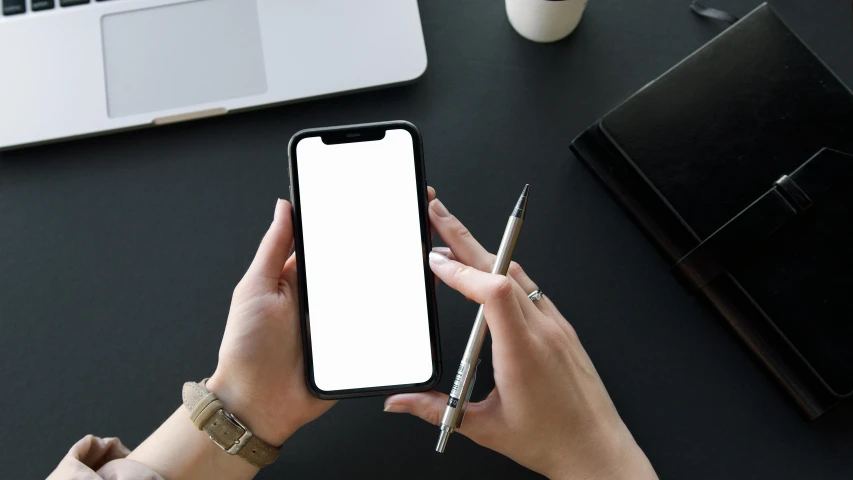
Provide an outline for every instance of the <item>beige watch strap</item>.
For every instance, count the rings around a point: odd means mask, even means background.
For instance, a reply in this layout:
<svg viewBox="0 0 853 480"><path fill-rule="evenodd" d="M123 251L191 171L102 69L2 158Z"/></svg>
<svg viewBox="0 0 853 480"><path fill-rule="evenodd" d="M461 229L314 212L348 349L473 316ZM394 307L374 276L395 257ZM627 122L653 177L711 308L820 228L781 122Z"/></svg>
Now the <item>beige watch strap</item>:
<svg viewBox="0 0 853 480"><path fill-rule="evenodd" d="M234 455L238 455L253 465L261 468L272 463L277 459L281 449L270 445L252 435L252 432L231 414L226 411L224 406L214 393L208 391L205 386L206 379L199 383L191 382L185 383L182 391L183 403L190 413L190 418L198 429L206 432L214 443L228 453Z"/></svg>

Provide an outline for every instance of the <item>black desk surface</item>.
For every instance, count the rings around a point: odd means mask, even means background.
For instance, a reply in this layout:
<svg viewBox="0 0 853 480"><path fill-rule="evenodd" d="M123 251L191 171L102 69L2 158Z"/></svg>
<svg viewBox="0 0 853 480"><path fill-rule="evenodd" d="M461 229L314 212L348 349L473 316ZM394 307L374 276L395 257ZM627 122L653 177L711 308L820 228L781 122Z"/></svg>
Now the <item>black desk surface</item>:
<svg viewBox="0 0 853 480"><path fill-rule="evenodd" d="M170 126L13 151L0 155L0 431L0 461L5 479L45 477L73 443L87 433L121 437L131 448L143 440L180 402L181 383L212 373L232 293L272 216L275 197L287 197L286 148L289 137L301 128L403 118L418 124L423 135L429 180L445 203L488 245L496 248L509 206L524 181L532 185L530 211L516 257L575 325L625 421L663 478L853 478L853 406L849 402L806 424L779 389L700 301L685 294L657 253L595 179L567 150L571 138L609 109L719 32L723 26L691 15L686 0L592 0L579 29L564 42L541 46L521 39L509 25L500 0L428 0L420 5L430 64L424 77L412 85ZM345 401L287 441L280 459L261 478L444 478L536 477L510 461L457 435L444 456L432 452L438 429L412 417L382 413L382 398ZM782 18L849 84L853 84L853 33L849 0L772 0ZM476 308L442 286L439 303L445 365L457 364ZM757 0L719 0L712 3L742 16L758 4ZM364 235L379 217L365 214ZM447 392L453 376L446 373L439 388ZM481 381L480 396L491 385Z"/></svg>

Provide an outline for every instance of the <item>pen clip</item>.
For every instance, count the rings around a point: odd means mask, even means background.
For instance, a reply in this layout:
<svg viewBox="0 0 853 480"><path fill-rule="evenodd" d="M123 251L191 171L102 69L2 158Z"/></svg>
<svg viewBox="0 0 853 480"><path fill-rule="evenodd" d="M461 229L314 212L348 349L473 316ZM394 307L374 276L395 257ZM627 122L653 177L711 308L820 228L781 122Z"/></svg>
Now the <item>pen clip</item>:
<svg viewBox="0 0 853 480"><path fill-rule="evenodd" d="M464 400L463 400L461 408L454 428L458 428L462 426L462 423L469 404L471 395L475 384L476 383L478 370L481 361L482 360L478 359L474 369L470 383Z"/></svg>

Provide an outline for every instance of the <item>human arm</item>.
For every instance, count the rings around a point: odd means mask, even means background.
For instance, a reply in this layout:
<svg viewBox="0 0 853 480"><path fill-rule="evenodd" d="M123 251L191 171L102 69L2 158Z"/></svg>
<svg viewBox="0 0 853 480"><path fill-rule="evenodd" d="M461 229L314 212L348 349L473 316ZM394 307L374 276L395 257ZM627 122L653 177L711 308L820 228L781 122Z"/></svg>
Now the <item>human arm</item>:
<svg viewBox="0 0 853 480"><path fill-rule="evenodd" d="M318 400L309 393L305 384L298 304L298 291L295 256L291 255L293 236L291 204L280 199L276 206L274 219L260 245L256 256L245 275L234 290L231 307L220 350L217 369L207 382L206 387L218 396L224 406L260 439L273 446L280 445L299 428L324 413L334 402ZM128 458L150 466L165 478L173 479L220 478L249 479L259 470L242 458L225 453L193 425L185 408L180 406L154 433L130 454Z"/></svg>
<svg viewBox="0 0 853 480"><path fill-rule="evenodd" d="M508 277L489 274L495 258L483 248L457 218L450 214L439 200L430 202L430 218L432 226L450 249L437 248L430 256L430 266L437 277L472 300L483 305L492 337L495 388L486 399L469 405L460 432L479 444L503 454L529 468L552 478L596 479L611 478L656 478L653 468L620 417L575 331L547 296L533 303L526 295L538 288L517 263L513 263ZM439 422L447 401L447 395L436 392L394 395L385 401L386 411L413 414L434 424Z"/></svg>
<svg viewBox="0 0 853 480"><path fill-rule="evenodd" d="M217 369L205 386L217 395L226 409L233 414L260 439L271 445L280 445L299 428L325 412L334 402L322 401L310 395L305 384L298 302L298 290L295 257L290 253L293 245L292 212L290 203L280 199L276 206L274 218L249 269L234 291L231 307L220 350ZM187 409L179 406L168 419L125 459L129 452L115 439L100 439L88 436L72 448L51 477L58 480L64 478L97 478L102 466L112 478L120 479L124 473L140 479L140 471L149 471L152 479L233 478L238 479L252 478L259 470L241 458L225 453L191 423ZM434 189L428 188L428 200L435 198ZM94 457L91 452L103 452Z"/></svg>

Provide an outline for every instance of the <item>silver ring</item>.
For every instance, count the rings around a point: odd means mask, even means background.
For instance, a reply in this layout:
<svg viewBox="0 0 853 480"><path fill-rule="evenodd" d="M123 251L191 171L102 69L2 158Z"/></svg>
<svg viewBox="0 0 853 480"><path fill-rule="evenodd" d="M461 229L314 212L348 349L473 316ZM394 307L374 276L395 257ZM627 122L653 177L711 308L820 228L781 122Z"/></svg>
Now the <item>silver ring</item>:
<svg viewBox="0 0 853 480"><path fill-rule="evenodd" d="M531 301L536 301L541 299L544 295L544 294L540 289L536 289L536 290L529 294L528 297Z"/></svg>

